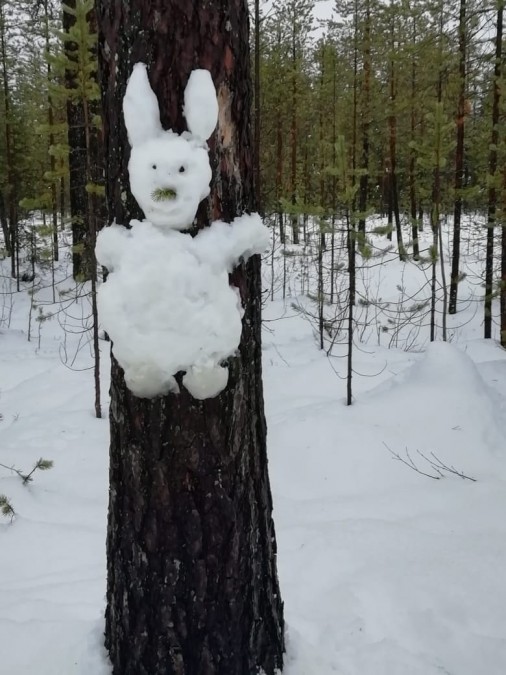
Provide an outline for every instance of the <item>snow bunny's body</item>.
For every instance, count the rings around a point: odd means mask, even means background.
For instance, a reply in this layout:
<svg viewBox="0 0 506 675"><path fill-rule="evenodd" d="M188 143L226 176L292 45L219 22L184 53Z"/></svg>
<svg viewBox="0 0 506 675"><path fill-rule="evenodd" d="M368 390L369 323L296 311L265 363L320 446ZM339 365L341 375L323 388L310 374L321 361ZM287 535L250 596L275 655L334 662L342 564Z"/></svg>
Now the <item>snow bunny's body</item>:
<svg viewBox="0 0 506 675"><path fill-rule="evenodd" d="M237 290L229 285L228 274L240 259L262 252L268 245L268 232L257 214L240 216L230 224L215 222L194 237L179 231L188 228L194 220L199 203L208 196L211 177L206 141L216 127L218 108L214 86L208 71L198 70L192 73L185 92L185 114L190 131L181 136L161 128L156 97L150 88L145 66L137 63L129 81L124 101L124 116L132 148L129 171L132 192L147 217L147 221L132 221L130 230L116 224L104 229L97 238L97 259L110 271L107 282L100 287L98 300L100 319L112 339L114 355L124 370L126 383L134 394L141 397L152 397L179 390L173 375L184 370L183 384L195 398L203 399L215 396L226 387L229 371L222 363L236 352L240 342L242 310Z"/></svg>

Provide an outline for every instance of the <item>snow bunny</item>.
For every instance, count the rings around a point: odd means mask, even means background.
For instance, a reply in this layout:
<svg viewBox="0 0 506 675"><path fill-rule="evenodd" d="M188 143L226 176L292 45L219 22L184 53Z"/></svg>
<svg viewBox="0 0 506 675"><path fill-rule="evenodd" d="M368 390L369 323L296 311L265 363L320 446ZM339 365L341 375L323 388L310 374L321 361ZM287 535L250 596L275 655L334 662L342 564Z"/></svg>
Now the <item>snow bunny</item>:
<svg viewBox="0 0 506 675"><path fill-rule="evenodd" d="M131 149L128 169L132 193L144 212L147 220L130 222L131 229L115 224L102 230L98 238L96 252L98 262L109 269L108 280L99 288L98 301L100 321L113 340L113 354L124 370L126 384L136 396L150 398L179 390L174 375L184 370L183 384L193 397L200 399L212 398L224 389L228 381L228 368L222 363L236 353L241 338L243 314L238 290L229 285L228 274L240 260L262 252L269 246L269 235L258 214L243 215L229 224L217 220L194 237L184 232L193 222L200 202L209 195L212 176L206 140L212 135L218 121L218 105L215 87L207 70L193 70L184 93L184 113L189 131L180 135L161 126L157 99L150 86L145 64L139 63L134 66L123 102L124 117Z"/></svg>

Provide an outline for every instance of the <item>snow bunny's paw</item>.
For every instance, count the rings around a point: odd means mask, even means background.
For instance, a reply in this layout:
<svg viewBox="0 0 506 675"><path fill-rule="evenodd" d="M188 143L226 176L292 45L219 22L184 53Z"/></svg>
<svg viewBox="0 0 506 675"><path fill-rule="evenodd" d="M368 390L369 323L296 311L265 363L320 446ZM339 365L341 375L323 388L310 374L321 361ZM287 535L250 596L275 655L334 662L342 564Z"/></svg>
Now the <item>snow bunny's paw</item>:
<svg viewBox="0 0 506 675"><path fill-rule="evenodd" d="M109 270L110 272L119 267L125 251L129 244L131 236L131 232L126 228L120 225L112 224L111 226L103 228L98 235L95 252L98 262Z"/></svg>
<svg viewBox="0 0 506 675"><path fill-rule="evenodd" d="M183 378L183 384L185 387L194 398L201 400L215 397L224 390L228 382L228 368L220 366L207 366L203 367L193 366L186 373Z"/></svg>
<svg viewBox="0 0 506 675"><path fill-rule="evenodd" d="M133 367L129 367L125 369L125 381L129 390L137 397L150 399L161 395L165 395L169 393L179 393L179 387L174 377L160 369L156 364L137 364Z"/></svg>
<svg viewBox="0 0 506 675"><path fill-rule="evenodd" d="M214 221L211 226L200 231L194 239L195 248L200 259L215 269L225 269L230 273L241 260L246 260L255 254L263 254L270 245L270 233L258 213L242 215L236 218L229 224L222 221Z"/></svg>
<svg viewBox="0 0 506 675"><path fill-rule="evenodd" d="M149 221L158 227L168 230L185 230L192 224L197 212L199 203L209 195L212 175L206 141L212 135L218 120L218 105L215 88L210 73L206 70L193 70L186 87L184 111L189 131L180 135L170 130L166 131L161 126L157 99L150 86L145 64L136 63L128 83L123 104L124 118L132 151L128 167L131 191Z"/></svg>

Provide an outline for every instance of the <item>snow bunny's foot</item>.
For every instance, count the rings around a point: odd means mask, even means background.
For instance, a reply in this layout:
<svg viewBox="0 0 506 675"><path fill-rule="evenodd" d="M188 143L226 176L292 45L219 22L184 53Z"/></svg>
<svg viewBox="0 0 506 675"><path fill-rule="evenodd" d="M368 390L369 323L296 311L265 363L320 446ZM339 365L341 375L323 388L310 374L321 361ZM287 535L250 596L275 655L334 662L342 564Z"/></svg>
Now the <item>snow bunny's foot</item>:
<svg viewBox="0 0 506 675"><path fill-rule="evenodd" d="M219 394L226 387L228 380L228 368L225 367L219 366L206 366L202 367L196 366L189 368L183 378L183 384L185 387L194 398L201 400L213 398Z"/></svg>
<svg viewBox="0 0 506 675"><path fill-rule="evenodd" d="M137 368L130 368L125 371L125 382L134 395L140 398L146 398L150 399L161 395L165 395L169 393L179 393L179 387L174 377L164 372L156 366L144 364Z"/></svg>

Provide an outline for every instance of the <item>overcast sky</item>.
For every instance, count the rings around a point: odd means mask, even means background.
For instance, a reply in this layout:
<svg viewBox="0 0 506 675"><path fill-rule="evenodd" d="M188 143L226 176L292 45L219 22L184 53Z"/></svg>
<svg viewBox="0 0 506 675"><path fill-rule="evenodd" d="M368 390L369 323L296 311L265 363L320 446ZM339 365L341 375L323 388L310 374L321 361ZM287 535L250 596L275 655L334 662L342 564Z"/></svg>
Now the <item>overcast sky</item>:
<svg viewBox="0 0 506 675"><path fill-rule="evenodd" d="M315 0L315 6L314 15L316 20L329 20L332 16L335 4L335 0ZM263 0L265 1L261 4L263 13L267 13L272 5L272 0Z"/></svg>

